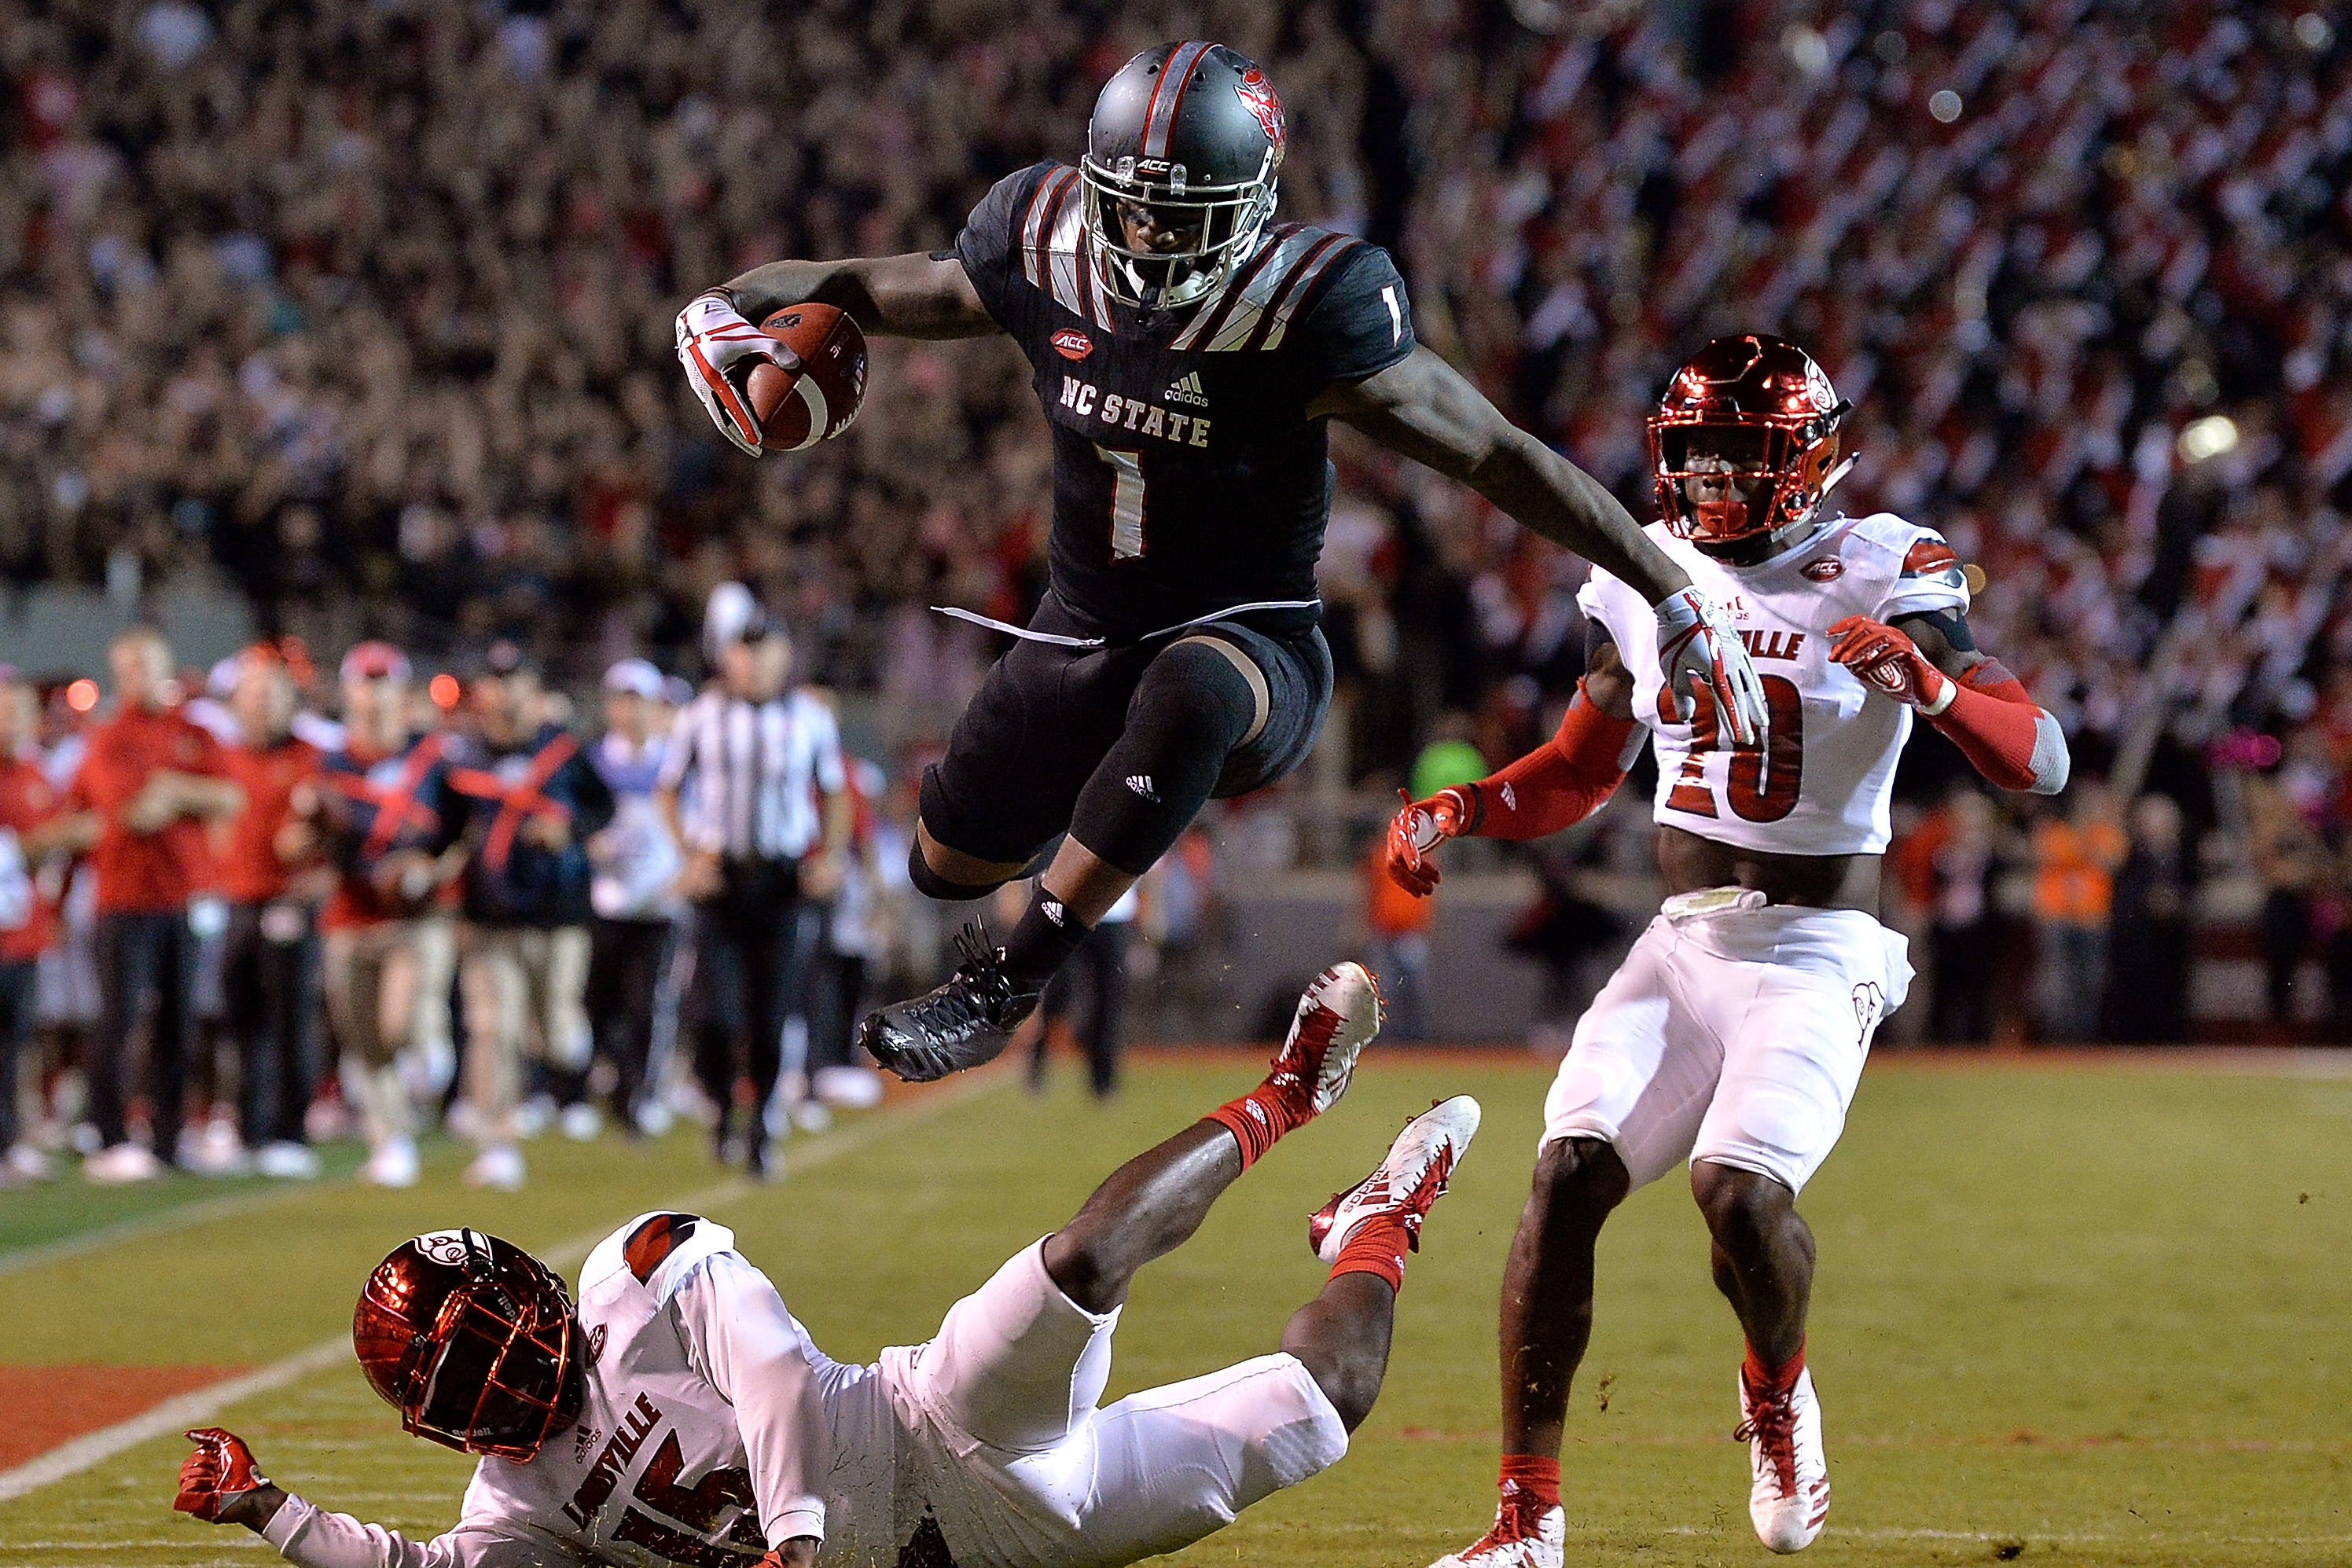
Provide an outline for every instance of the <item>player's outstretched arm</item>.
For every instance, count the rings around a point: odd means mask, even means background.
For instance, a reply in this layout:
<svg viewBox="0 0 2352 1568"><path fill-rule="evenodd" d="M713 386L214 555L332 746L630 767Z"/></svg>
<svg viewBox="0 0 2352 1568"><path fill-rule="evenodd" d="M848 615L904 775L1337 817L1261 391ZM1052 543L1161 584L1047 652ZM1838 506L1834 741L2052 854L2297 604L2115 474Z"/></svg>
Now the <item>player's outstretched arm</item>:
<svg viewBox="0 0 2352 1568"><path fill-rule="evenodd" d="M1399 886L1419 897L1430 894L1441 879L1433 852L1444 840L1467 835L1523 841L1559 831L1600 810L1622 782L1634 753L1640 731L1632 713L1633 680L1612 641L1596 643L1585 675L1555 737L1486 779L1444 789L1425 800L1409 801L1391 822L1383 866Z"/></svg>
<svg viewBox="0 0 2352 1568"><path fill-rule="evenodd" d="M280 1489L262 1476L249 1447L233 1433L215 1427L191 1430L184 1435L197 1447L182 1466L173 1508L209 1522L243 1525L278 1547L286 1558L307 1568L534 1568L544 1560L537 1544L524 1538L465 1521L449 1533L424 1542L413 1542L397 1532L343 1515L324 1511Z"/></svg>
<svg viewBox="0 0 2352 1568"><path fill-rule="evenodd" d="M1831 626L1832 657L1879 692L1915 708L1957 745L1987 780L2003 789L2053 796L2063 790L2070 774L2070 755L2063 730L2053 716L2035 705L2021 680L1977 647L1961 612L1950 610L1898 617L1890 625L1855 615Z"/></svg>
<svg viewBox="0 0 2352 1568"><path fill-rule="evenodd" d="M1739 745L1758 745L1769 719L1761 685L1729 622L1600 482L1504 417L1487 398L1424 344L1403 360L1359 382L1334 383L1307 406L1308 415L1338 417L1390 448L1465 483L1539 536L1575 551L1642 593L1660 616L1662 661L1683 718L1695 713L1694 685L1708 684Z"/></svg>
<svg viewBox="0 0 2352 1568"><path fill-rule="evenodd" d="M755 267L711 292L724 294L743 316L755 323L789 306L814 302L832 305L848 313L866 334L939 340L981 336L1002 330L987 312L962 264L951 251L826 261L781 260Z"/></svg>
<svg viewBox="0 0 2352 1568"><path fill-rule="evenodd" d="M1424 344L1396 364L1356 382L1332 384L1307 409L1309 416L1335 416L1386 445L1474 488L1532 531L1590 559L1655 601L1690 585L1689 575L1654 544L1604 486L1504 417L1486 397Z"/></svg>

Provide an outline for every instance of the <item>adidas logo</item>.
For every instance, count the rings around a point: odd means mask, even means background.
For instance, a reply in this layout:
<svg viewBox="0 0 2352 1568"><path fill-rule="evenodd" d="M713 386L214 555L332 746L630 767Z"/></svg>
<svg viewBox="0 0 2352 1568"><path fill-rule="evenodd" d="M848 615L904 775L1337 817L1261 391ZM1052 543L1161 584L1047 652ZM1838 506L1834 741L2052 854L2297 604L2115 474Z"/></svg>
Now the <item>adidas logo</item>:
<svg viewBox="0 0 2352 1568"><path fill-rule="evenodd" d="M1152 781L1149 776L1129 776L1124 781L1128 788L1141 798L1152 803L1160 803L1160 799L1154 789Z"/></svg>
<svg viewBox="0 0 2352 1568"><path fill-rule="evenodd" d="M1500 795L1507 810L1517 810L1515 791L1511 783L1507 780L1500 787Z"/></svg>
<svg viewBox="0 0 2352 1568"><path fill-rule="evenodd" d="M1049 898L1042 901L1040 906L1042 912L1049 922L1059 927L1065 925L1065 906L1057 901Z"/></svg>
<svg viewBox="0 0 2352 1568"><path fill-rule="evenodd" d="M1189 372L1170 386L1163 394L1166 401L1197 407L1207 408L1209 401L1201 384L1198 371Z"/></svg>

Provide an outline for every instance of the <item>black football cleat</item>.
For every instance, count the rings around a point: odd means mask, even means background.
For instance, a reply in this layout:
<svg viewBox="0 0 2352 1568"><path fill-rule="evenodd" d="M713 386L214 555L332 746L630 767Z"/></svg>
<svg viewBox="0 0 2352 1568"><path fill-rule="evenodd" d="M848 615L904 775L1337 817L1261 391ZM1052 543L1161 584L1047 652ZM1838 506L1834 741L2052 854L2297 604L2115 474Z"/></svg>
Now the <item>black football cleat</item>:
<svg viewBox="0 0 2352 1568"><path fill-rule="evenodd" d="M982 925L968 924L954 940L963 962L947 982L923 996L880 1009L862 1020L858 1040L880 1066L908 1082L929 1082L993 1060L1009 1046L1013 1033L1035 1009L1040 993L1019 990L1002 967L1003 951L989 945Z"/></svg>

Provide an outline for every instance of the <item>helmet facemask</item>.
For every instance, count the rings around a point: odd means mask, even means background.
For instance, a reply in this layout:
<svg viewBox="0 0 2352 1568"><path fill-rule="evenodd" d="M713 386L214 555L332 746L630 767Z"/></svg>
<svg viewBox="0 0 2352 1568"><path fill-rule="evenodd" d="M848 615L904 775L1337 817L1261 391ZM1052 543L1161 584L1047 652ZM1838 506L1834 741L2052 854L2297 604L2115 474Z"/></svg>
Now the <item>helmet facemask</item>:
<svg viewBox="0 0 2352 1568"><path fill-rule="evenodd" d="M1269 151L1255 178L1234 184L1207 185L1190 183L1183 164L1158 164L1121 156L1116 165L1105 164L1089 152L1079 165L1084 192L1082 221L1093 261L1106 290L1114 299L1148 311L1186 308L1215 292L1238 264L1255 253L1276 205L1276 155ZM1121 207L1147 207L1159 226L1192 235L1189 244L1168 249L1141 248L1129 244Z"/></svg>
<svg viewBox="0 0 2352 1568"><path fill-rule="evenodd" d="M1832 419L1795 424L1775 418L1710 413L1699 418L1677 418L1665 413L1651 417L1649 434L1654 476L1662 517L1670 533L1702 546L1731 544L1791 530L1811 519L1828 491L1852 465L1852 458L1841 463Z"/></svg>

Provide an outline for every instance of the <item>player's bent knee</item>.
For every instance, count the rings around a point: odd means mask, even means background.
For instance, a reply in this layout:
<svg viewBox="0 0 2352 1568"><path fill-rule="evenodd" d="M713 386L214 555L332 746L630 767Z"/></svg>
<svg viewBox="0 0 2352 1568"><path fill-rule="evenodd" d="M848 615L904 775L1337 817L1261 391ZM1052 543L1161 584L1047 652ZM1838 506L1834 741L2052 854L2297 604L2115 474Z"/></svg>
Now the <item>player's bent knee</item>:
<svg viewBox="0 0 2352 1568"><path fill-rule="evenodd" d="M1161 733L1226 749L1238 744L1260 726L1260 697L1221 643L1204 638L1189 638L1171 646L1150 663L1129 702L1129 723L1151 726Z"/></svg>
<svg viewBox="0 0 2352 1568"><path fill-rule="evenodd" d="M1788 1184L1765 1173L1700 1159L1691 1166L1693 1194L1713 1233L1719 1241L1768 1233L1794 1210L1795 1194Z"/></svg>
<svg viewBox="0 0 2352 1568"><path fill-rule="evenodd" d="M1631 1192L1631 1176L1622 1157L1606 1139L1586 1136L1569 1136L1548 1140L1539 1152L1534 1177L1535 1189L1551 1207L1592 1215L1604 1215L1621 1204Z"/></svg>

